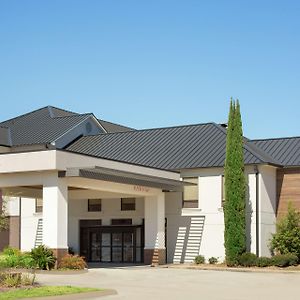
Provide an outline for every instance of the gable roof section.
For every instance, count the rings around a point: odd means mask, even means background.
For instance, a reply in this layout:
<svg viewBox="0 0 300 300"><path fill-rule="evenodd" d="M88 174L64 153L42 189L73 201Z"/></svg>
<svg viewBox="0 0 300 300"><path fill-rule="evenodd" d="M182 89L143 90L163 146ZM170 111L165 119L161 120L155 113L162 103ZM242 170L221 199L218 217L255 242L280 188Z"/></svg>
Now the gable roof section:
<svg viewBox="0 0 300 300"><path fill-rule="evenodd" d="M172 127L131 131L125 132L82 137L66 148L66 150L78 153L125 162L162 169L175 170L190 168L223 167L225 162L226 142L226 131L218 125L213 123ZM249 145L245 140L244 155L246 164L278 164L272 158L264 154L262 150L256 149L256 145Z"/></svg>
<svg viewBox="0 0 300 300"><path fill-rule="evenodd" d="M283 138L265 139L253 140L250 142L270 155L284 166L300 166L300 137L292 137L288 138Z"/></svg>
<svg viewBox="0 0 300 300"><path fill-rule="evenodd" d="M51 143L83 121L92 116L92 114L78 114L70 113L57 109L53 109L50 107L46 107L18 117L1 123L0 126L4 126L9 128L11 135L11 145L14 146L36 144L44 144Z"/></svg>
<svg viewBox="0 0 300 300"><path fill-rule="evenodd" d="M0 123L0 144L12 146L39 144L47 144L56 140L85 120L94 116L92 113L80 114L50 106L42 108L6 121ZM110 132L127 131L132 129L116 124L96 119L103 132Z"/></svg>

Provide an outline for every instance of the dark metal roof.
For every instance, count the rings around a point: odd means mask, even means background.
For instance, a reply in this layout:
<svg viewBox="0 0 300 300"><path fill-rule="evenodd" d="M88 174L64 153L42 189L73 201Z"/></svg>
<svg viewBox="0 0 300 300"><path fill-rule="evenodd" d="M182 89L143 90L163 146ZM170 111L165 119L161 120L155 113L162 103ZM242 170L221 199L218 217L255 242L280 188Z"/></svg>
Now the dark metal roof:
<svg viewBox="0 0 300 300"><path fill-rule="evenodd" d="M83 154L141 165L157 168L171 170L176 170L188 168L220 167L224 166L226 146L226 130L220 126L214 123L172 127L132 131L120 133L106 134L101 134L93 136L83 137L67 147L66 150ZM249 145L245 140L245 147L244 155L246 164L277 164L279 163L270 157L254 145Z"/></svg>
<svg viewBox="0 0 300 300"><path fill-rule="evenodd" d="M300 166L300 137L291 137L289 138L280 138L268 139L252 140L251 143L255 145L263 151L270 155L284 166Z"/></svg>
<svg viewBox="0 0 300 300"><path fill-rule="evenodd" d="M91 114L69 114L54 108L46 107L32 112L7 121L0 123L0 126L4 126L10 128L11 138L12 146L35 144L42 144L51 143L78 124L93 115Z"/></svg>
<svg viewBox="0 0 300 300"><path fill-rule="evenodd" d="M156 188L159 188L170 191L182 191L184 185L193 185L183 181L153 176L124 171L105 168L97 166L93 168L73 168L69 169L65 172L60 172L59 175L61 177L81 177L100 180L120 183L127 184L138 185Z"/></svg>
<svg viewBox="0 0 300 300"><path fill-rule="evenodd" d="M88 118L95 116L91 113L83 114L79 114L54 107L48 106L0 123L1 128L0 133L0 140L5 146L9 141L11 146L39 144L45 144L53 142L60 137L80 123ZM127 131L133 129L116 124L101 120L98 120L103 129L100 130L110 132Z"/></svg>
<svg viewBox="0 0 300 300"><path fill-rule="evenodd" d="M0 146L11 146L11 137L9 128L5 127L0 127Z"/></svg>
<svg viewBox="0 0 300 300"><path fill-rule="evenodd" d="M98 120L99 122L106 131L107 133L122 132L134 130L136 129L131 128L118 124L106 121L99 119Z"/></svg>

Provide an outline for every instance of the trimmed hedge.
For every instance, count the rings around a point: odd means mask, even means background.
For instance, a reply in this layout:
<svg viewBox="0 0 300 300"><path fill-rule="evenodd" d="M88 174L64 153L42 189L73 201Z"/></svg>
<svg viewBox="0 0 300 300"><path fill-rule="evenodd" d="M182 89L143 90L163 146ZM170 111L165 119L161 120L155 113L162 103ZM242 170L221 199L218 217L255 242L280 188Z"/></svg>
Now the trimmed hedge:
<svg viewBox="0 0 300 300"><path fill-rule="evenodd" d="M239 266L240 265L246 267L256 266L257 258L258 257L254 254L249 252L244 252L238 259Z"/></svg>
<svg viewBox="0 0 300 300"><path fill-rule="evenodd" d="M205 262L205 257L203 255L199 255L195 257L194 262L197 264L204 264Z"/></svg>

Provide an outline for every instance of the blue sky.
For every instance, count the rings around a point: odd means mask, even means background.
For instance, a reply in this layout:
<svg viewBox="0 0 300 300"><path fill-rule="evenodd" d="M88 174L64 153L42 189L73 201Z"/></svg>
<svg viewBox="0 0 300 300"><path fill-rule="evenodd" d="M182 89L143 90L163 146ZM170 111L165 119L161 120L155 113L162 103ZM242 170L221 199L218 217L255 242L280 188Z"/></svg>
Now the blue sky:
<svg viewBox="0 0 300 300"><path fill-rule="evenodd" d="M1 103L0 116L1 121L46 105L51 105L80 112L94 112L98 117L137 128L162 127L183 124L226 121L230 97L238 98L241 103L245 135L251 138L291 136L300 136L299 122L300 110L300 1L166 1L97 0L73 1L29 1L0 0L0 99Z"/></svg>

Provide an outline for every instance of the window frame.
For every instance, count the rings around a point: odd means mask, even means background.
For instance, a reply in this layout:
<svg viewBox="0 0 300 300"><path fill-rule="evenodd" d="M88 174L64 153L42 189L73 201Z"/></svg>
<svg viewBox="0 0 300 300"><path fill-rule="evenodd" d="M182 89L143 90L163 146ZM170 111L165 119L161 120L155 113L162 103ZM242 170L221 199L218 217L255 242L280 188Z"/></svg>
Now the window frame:
<svg viewBox="0 0 300 300"><path fill-rule="evenodd" d="M101 212L102 210L102 200L101 198L97 198L95 199L88 199L88 206L87 208L88 212ZM100 200L100 204L91 204L90 201L93 200ZM89 208L97 206L100 205L100 209L98 210L99 209L94 210Z"/></svg>
<svg viewBox="0 0 300 300"><path fill-rule="evenodd" d="M199 177L197 176L192 176L190 177L183 177L182 180L188 182L194 183L190 180L197 180L197 186L196 184L197 192L197 199L191 200L185 200L185 189L186 187L183 188L182 197L182 208L185 209L198 209L199 207ZM187 205L188 204L190 205Z"/></svg>
<svg viewBox="0 0 300 300"><path fill-rule="evenodd" d="M35 198L35 213L43 213L43 199L41 198ZM40 200L42 204L40 205L38 205L38 200Z"/></svg>
<svg viewBox="0 0 300 300"><path fill-rule="evenodd" d="M126 198L121 198L121 211L135 211L136 209L136 198L130 197ZM134 203L123 203L124 200L128 200L129 199L133 199L134 201ZM131 208L127 208L123 207L126 206L127 204L128 206L133 205L133 207Z"/></svg>

